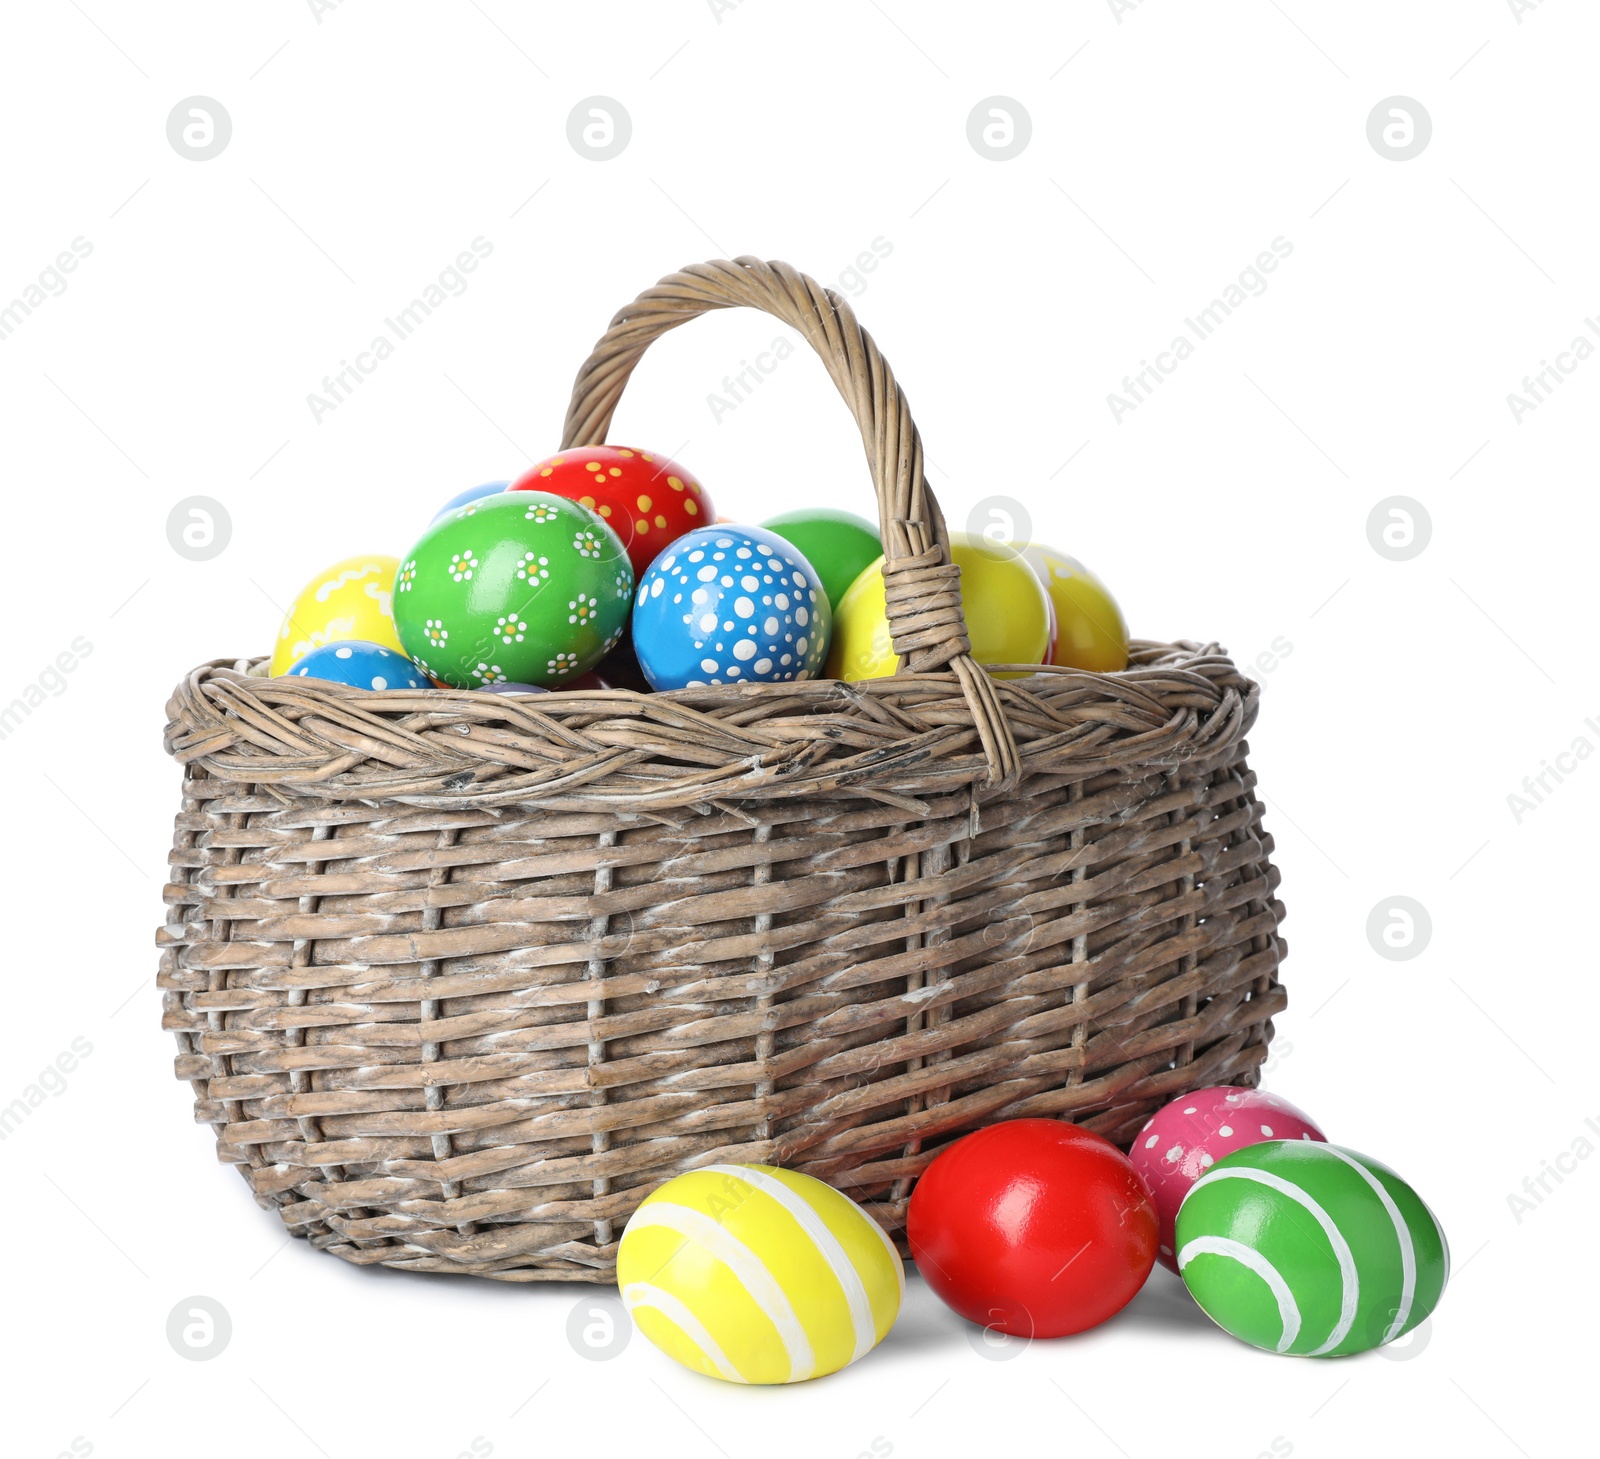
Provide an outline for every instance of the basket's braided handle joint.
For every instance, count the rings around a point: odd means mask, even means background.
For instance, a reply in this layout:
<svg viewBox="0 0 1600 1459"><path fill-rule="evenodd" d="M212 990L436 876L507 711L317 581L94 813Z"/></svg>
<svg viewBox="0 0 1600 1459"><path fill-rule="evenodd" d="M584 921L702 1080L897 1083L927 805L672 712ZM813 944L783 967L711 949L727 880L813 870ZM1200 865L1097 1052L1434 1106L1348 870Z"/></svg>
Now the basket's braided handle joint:
<svg viewBox="0 0 1600 1459"><path fill-rule="evenodd" d="M948 668L961 684L995 784L1014 781L1019 769L1019 755L993 680L972 660L962 609L959 568L950 560L949 540L942 514L924 478L921 439L889 366L846 300L784 263L744 257L692 265L666 277L617 313L577 375L563 433L561 450L604 442L623 389L648 345L660 335L709 310L743 306L763 310L798 330L813 346L858 423L874 483L884 550L887 614L892 640L904 672L925 673Z"/></svg>
<svg viewBox="0 0 1600 1459"><path fill-rule="evenodd" d="M894 648L911 672L925 672L941 667L957 656L971 653L962 611L959 567L946 559L944 549L936 543L916 555L899 559L891 567L886 560L885 585L889 621Z"/></svg>

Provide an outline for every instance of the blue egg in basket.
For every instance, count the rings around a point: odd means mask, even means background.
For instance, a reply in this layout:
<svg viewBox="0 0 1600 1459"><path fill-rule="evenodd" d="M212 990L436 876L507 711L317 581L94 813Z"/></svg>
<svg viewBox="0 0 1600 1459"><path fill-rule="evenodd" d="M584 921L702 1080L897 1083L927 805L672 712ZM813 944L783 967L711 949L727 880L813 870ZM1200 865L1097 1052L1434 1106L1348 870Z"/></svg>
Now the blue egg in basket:
<svg viewBox="0 0 1600 1459"><path fill-rule="evenodd" d="M397 651L369 641L343 640L318 647L295 662L285 676L307 677L370 690L431 688L431 682L411 660Z"/></svg>
<svg viewBox="0 0 1600 1459"><path fill-rule="evenodd" d="M798 681L816 676L826 659L832 610L816 570L794 545L766 529L730 524L717 524L695 529L668 545L639 581L632 619L632 644L647 680L657 690L737 683Z"/></svg>
<svg viewBox="0 0 1600 1459"><path fill-rule="evenodd" d="M505 481L487 483L467 489L454 496L442 506L430 521L430 526L440 520L448 513L486 497L498 494L507 490L510 483Z"/></svg>

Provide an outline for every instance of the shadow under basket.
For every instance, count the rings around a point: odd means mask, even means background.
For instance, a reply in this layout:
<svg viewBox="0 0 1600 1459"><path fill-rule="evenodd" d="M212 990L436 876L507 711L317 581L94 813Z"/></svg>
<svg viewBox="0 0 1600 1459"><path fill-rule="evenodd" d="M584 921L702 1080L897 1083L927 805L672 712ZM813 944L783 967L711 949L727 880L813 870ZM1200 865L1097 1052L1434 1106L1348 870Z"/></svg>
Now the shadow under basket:
<svg viewBox="0 0 1600 1459"><path fill-rule="evenodd" d="M1254 1084L1284 998L1277 876L1245 754L1260 692L1214 644L1135 642L1128 669L1109 675L1050 668L1001 681L973 664L943 518L923 479L921 442L890 370L844 300L785 265L741 257L673 273L618 314L578 376L562 447L602 442L629 374L651 339L709 309L746 306L771 312L812 342L859 423L877 495L898 674L882 681L728 685L648 695L608 689L520 698L457 690L375 692L264 674L264 662L219 660L193 671L168 701L167 749L186 767L158 979L200 1123L288 1230L352 1262L522 1280L614 1281L616 1245L630 1212L663 1180L710 1162L760 1162L807 1171L854 1197L900 1241L911 1185L944 1144L980 1126L1020 1115L1071 1119L1124 1145L1166 1100L1204 1084Z"/></svg>

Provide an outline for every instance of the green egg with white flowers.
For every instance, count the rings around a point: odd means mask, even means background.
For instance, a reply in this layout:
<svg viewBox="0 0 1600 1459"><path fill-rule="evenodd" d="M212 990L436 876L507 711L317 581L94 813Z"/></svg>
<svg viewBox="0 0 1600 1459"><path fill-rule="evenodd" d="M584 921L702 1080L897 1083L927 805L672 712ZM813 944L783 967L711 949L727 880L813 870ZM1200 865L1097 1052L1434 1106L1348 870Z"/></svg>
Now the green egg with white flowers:
<svg viewBox="0 0 1600 1459"><path fill-rule="evenodd" d="M577 502L540 491L494 495L460 506L436 521L401 559L392 598L396 632L408 655L431 677L454 688L472 689L510 681L556 688L593 668L621 639L631 607L635 576L619 537L599 515Z"/></svg>

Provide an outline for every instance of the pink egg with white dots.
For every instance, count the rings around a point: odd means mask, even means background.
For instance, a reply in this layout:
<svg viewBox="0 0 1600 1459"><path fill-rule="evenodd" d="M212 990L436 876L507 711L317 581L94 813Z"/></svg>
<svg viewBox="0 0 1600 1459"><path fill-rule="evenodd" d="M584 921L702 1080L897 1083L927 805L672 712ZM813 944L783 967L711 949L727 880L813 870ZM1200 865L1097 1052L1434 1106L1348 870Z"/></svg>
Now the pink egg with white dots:
<svg viewBox="0 0 1600 1459"><path fill-rule="evenodd" d="M1231 1086L1218 1086L1199 1090L1172 1101L1148 1120L1134 1140L1128 1156L1151 1189L1159 1219L1158 1260L1175 1272L1174 1227L1178 1209L1191 1186L1217 1161L1239 1149L1271 1139L1326 1141L1326 1136L1310 1117L1280 1096L1260 1090Z"/></svg>

